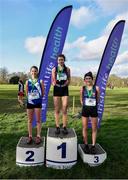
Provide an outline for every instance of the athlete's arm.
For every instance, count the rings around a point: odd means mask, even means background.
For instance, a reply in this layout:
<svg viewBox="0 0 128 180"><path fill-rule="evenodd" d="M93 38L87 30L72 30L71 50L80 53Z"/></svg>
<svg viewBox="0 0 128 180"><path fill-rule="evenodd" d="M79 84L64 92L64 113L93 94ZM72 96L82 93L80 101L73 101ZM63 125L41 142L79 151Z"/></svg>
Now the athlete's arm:
<svg viewBox="0 0 128 180"><path fill-rule="evenodd" d="M65 85L69 85L71 80L71 77L70 68L67 67L67 71L68 77L67 82L66 80Z"/></svg>
<svg viewBox="0 0 128 180"><path fill-rule="evenodd" d="M23 94L24 92L24 83L23 85Z"/></svg>
<svg viewBox="0 0 128 180"><path fill-rule="evenodd" d="M82 106L83 104L83 97L82 99L83 93L83 87L81 87L80 92L80 102Z"/></svg>
<svg viewBox="0 0 128 180"><path fill-rule="evenodd" d="M56 68L54 67L52 70L52 85L55 86L56 84L56 71L55 73Z"/></svg>
<svg viewBox="0 0 128 180"><path fill-rule="evenodd" d="M96 86L97 96L97 100L99 103L100 95L100 90L98 86Z"/></svg>
<svg viewBox="0 0 128 180"><path fill-rule="evenodd" d="M26 81L26 96L28 96L28 81Z"/></svg>
<svg viewBox="0 0 128 180"><path fill-rule="evenodd" d="M42 79L40 82L41 84L42 96L43 98L44 94L44 83Z"/></svg>

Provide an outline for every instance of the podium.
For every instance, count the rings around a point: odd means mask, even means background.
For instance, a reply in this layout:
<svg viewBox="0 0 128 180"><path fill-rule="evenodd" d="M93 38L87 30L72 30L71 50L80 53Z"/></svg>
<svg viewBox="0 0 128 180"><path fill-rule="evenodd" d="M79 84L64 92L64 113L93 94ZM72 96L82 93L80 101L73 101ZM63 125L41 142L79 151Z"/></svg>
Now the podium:
<svg viewBox="0 0 128 180"><path fill-rule="evenodd" d="M45 137L42 138L42 142L38 145L35 143L35 139L33 137L33 142L31 144L27 144L27 137L21 137L17 145L16 150L16 165L23 166L33 166L42 165L44 164L44 160L45 144Z"/></svg>
<svg viewBox="0 0 128 180"><path fill-rule="evenodd" d="M107 154L103 148L98 144L95 145L96 153L94 154L86 154L84 151L84 144L79 144L78 149L80 155L84 163L88 163L87 164L92 167L93 166L98 166L104 162L107 157ZM89 145L89 150L91 147L91 145Z"/></svg>
<svg viewBox="0 0 128 180"><path fill-rule="evenodd" d="M55 128L48 128L47 135L46 155L46 165L47 167L51 167L55 169L69 169L74 165L77 163L77 137L74 129L68 129L68 134L66 135L62 133L63 129L60 129L60 134L58 135L55 134Z"/></svg>

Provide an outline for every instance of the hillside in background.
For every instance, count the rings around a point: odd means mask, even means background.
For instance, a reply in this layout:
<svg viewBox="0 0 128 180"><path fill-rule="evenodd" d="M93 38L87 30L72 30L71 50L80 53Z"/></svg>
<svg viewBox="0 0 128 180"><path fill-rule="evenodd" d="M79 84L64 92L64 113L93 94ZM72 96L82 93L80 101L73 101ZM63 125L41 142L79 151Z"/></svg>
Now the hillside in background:
<svg viewBox="0 0 128 180"><path fill-rule="evenodd" d="M128 78L122 78L115 75L110 75L110 76L108 80L107 87L111 88L112 89L115 87L128 87ZM71 79L71 85L76 86L82 86L84 84L83 79L84 78L78 77L73 76ZM97 76L94 76L94 80L95 82L95 77Z"/></svg>
<svg viewBox="0 0 128 180"><path fill-rule="evenodd" d="M30 76L29 72L28 74L27 74L23 72L16 72L9 74L7 69L5 68L0 68L0 84L9 84L11 81L11 84L17 84L18 82L12 83L14 82L9 80L14 77L18 77L23 80L24 83ZM128 77L126 78L119 77L116 75L112 75L114 74L110 75L109 79L108 80L107 87L111 88L112 90L115 87L128 87ZM84 84L83 77L72 76L71 79L71 85L74 86L82 86ZM94 72L94 80L95 82L96 75Z"/></svg>

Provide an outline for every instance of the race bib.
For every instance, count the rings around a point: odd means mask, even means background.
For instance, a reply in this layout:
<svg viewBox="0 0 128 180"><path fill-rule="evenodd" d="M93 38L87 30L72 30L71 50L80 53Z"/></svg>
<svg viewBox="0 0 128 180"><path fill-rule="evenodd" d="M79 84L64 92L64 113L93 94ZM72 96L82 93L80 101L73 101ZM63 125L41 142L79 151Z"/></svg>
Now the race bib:
<svg viewBox="0 0 128 180"><path fill-rule="evenodd" d="M33 92L29 94L29 99L32 100L39 99L39 93Z"/></svg>
<svg viewBox="0 0 128 180"><path fill-rule="evenodd" d="M57 80L61 81L62 80L67 80L67 75L65 73L61 73L60 77L57 73Z"/></svg>
<svg viewBox="0 0 128 180"><path fill-rule="evenodd" d="M96 106L96 99L90 98L86 98L85 101L85 105L88 106Z"/></svg>

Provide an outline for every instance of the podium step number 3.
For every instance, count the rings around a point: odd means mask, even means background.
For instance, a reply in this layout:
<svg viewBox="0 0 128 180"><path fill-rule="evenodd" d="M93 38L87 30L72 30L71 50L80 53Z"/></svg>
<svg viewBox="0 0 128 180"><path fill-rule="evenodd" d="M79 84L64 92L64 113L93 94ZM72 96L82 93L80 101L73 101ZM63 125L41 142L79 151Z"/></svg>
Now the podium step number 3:
<svg viewBox="0 0 128 180"><path fill-rule="evenodd" d="M84 163L88 163L89 166L98 166L104 162L107 157L107 155L104 149L98 144L95 145L96 149L96 153L94 154L86 154L84 151L84 144L79 144L78 149L80 155ZM91 147L91 145L88 146Z"/></svg>
<svg viewBox="0 0 128 180"><path fill-rule="evenodd" d="M62 169L71 168L72 166L76 164L77 160L77 137L74 129L68 129L68 134L66 135L63 134L63 129L61 129L61 131L59 135L56 135L55 132L55 128L49 128L47 134L47 138L46 155L46 165L47 167L51 167L57 169Z"/></svg>
<svg viewBox="0 0 128 180"><path fill-rule="evenodd" d="M34 140L33 143L29 145L27 143L27 137L21 137L17 145L16 152L16 164L20 166L33 166L42 165L44 164L44 160L45 144L45 139L43 136L42 141L39 145L34 144L36 143L35 142Z"/></svg>

